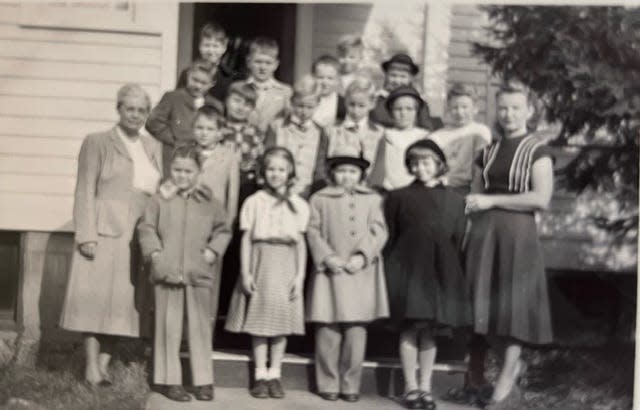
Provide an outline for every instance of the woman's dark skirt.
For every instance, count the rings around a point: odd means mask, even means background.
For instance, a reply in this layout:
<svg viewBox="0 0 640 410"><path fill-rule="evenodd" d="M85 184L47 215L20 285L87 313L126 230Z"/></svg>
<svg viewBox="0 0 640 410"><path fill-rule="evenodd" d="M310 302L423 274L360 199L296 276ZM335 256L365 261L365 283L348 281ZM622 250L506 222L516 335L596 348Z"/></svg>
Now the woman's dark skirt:
<svg viewBox="0 0 640 410"><path fill-rule="evenodd" d="M538 238L534 214L495 209L480 213L472 217L472 225L467 244L466 263L466 272L474 309L474 327L476 333L514 338L521 341L534 344L546 344L552 342L553 338L547 282L541 246Z"/></svg>

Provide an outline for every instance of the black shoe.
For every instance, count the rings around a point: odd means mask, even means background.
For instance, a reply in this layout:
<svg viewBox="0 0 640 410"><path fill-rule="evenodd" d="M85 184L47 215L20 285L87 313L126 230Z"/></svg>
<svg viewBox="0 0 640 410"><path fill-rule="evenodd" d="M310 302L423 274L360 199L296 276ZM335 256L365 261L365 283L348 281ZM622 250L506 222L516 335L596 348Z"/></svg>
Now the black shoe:
<svg viewBox="0 0 640 410"><path fill-rule="evenodd" d="M342 400L346 401L347 402L355 402L359 401L359 394L341 394L340 396Z"/></svg>
<svg viewBox="0 0 640 410"><path fill-rule="evenodd" d="M285 394L280 379L272 379L268 381L268 387L269 395L272 399L273 398L279 399L284 398Z"/></svg>
<svg viewBox="0 0 640 410"><path fill-rule="evenodd" d="M422 404L422 408L428 410L436 410L436 404L431 393L429 392L422 392L421 397Z"/></svg>
<svg viewBox="0 0 640 410"><path fill-rule="evenodd" d="M191 396L186 392L183 386L179 385L171 385L165 387L163 394L168 398L174 401L183 402L187 402L191 400Z"/></svg>
<svg viewBox="0 0 640 410"><path fill-rule="evenodd" d="M337 401L339 397L339 395L338 393L330 392L319 392L318 395L323 399L329 401Z"/></svg>
<svg viewBox="0 0 640 410"><path fill-rule="evenodd" d="M422 391L415 389L417 390L412 390L408 392L403 396L402 400L406 408L411 409L423 409L424 404L422 400Z"/></svg>
<svg viewBox="0 0 640 410"><path fill-rule="evenodd" d="M250 394L255 398L268 398L269 396L269 388L267 380L261 379L259 379L255 381L254 385L250 390Z"/></svg>
<svg viewBox="0 0 640 410"><path fill-rule="evenodd" d="M214 398L214 390L213 385L204 385L200 386L195 386L194 391L194 395L197 400L204 401L212 401Z"/></svg>

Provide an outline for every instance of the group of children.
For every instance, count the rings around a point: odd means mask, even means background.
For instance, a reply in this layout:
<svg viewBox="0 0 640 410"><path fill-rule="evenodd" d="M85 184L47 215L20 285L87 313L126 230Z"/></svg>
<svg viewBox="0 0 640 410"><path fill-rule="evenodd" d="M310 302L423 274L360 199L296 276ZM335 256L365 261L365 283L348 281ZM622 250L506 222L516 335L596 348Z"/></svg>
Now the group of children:
<svg viewBox="0 0 640 410"><path fill-rule="evenodd" d="M439 326L470 326L469 298L462 282L461 251L465 228L464 194L468 193L474 170L473 158L491 139L489 128L473 121L476 113L473 89L460 83L451 87L447 97L448 120L446 127L429 115L427 104L411 83L419 69L407 55L397 54L384 64L385 86L377 92L371 79L357 71L364 47L358 36L346 36L337 47L338 56L322 56L315 60L311 73L291 87L273 78L278 64L278 46L272 39L258 38L251 43L247 59L250 78L234 82L219 63L228 42L223 28L210 23L200 32L200 57L182 76L179 88L164 95L147 120L146 129L163 144L165 181L149 205L138 229L143 256L150 262L155 294L154 380L172 400L187 401L191 398L182 386L179 352L184 316L196 399L213 400L213 374L210 357L213 319L217 313L222 261L235 230L240 239L238 280L232 294L225 330L251 334L256 375L250 395L260 398L285 396L280 379L288 335L303 335L306 321L315 323L317 387L322 399L357 401L369 322L385 318L400 334L400 353L405 379L408 408L435 408L430 384L435 356L434 330ZM420 385L416 377L416 362L420 362ZM305 291L305 274L311 274Z"/></svg>

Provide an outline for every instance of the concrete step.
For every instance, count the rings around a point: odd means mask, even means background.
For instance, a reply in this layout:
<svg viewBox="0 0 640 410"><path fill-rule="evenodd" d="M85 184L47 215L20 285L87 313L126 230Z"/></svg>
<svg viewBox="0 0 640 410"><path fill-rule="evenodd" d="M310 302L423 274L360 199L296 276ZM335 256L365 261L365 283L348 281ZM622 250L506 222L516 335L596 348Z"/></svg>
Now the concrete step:
<svg viewBox="0 0 640 410"><path fill-rule="evenodd" d="M388 358L368 359L363 364L363 371L361 389L362 394L371 394L385 396L393 396L401 394L403 389L403 378L400 364L397 360ZM233 388L246 387L252 383L253 373L253 362L249 350L215 350L212 356L216 386ZM314 360L310 355L287 353L283 361L282 376L282 381L286 389L297 390L316 391L315 383ZM463 380L462 374L466 369L466 364L461 361L437 362L435 368L434 384L462 384ZM188 352L181 353L185 384L189 384L189 373Z"/></svg>
<svg viewBox="0 0 640 410"><path fill-rule="evenodd" d="M145 410L199 410L222 409L255 410L381 410L391 410L404 408L397 397L384 397L376 395L362 395L360 401L356 403L349 403L342 401L331 402L325 401L316 395L305 391L293 390L286 391L286 396L283 400L267 399L256 399L250 396L246 388L221 388L217 387L215 391L216 396L214 402L199 402L194 400L186 403L180 403L172 401L157 393L151 393L146 402ZM456 405L437 400L450 386L439 385L434 387L438 410L473 410L473 408Z"/></svg>

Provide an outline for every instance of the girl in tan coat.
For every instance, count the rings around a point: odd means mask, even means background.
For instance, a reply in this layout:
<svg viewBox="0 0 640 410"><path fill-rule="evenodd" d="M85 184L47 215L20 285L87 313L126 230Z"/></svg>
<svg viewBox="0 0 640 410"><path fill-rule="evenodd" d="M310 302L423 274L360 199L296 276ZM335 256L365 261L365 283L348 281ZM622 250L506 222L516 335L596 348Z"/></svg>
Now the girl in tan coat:
<svg viewBox="0 0 640 410"><path fill-rule="evenodd" d="M337 400L339 396L346 401L358 401L361 375L366 343L366 323L389 316L387 293L381 257L381 251L387 239L387 230L382 211L381 197L372 190L360 184L369 163L364 159L351 156L337 156L328 159L332 185L319 191L310 198L311 211L308 232L308 241L315 268L311 277L307 300L307 321L316 322L316 378L320 396L327 400Z"/></svg>

